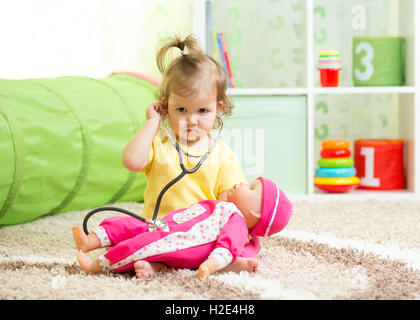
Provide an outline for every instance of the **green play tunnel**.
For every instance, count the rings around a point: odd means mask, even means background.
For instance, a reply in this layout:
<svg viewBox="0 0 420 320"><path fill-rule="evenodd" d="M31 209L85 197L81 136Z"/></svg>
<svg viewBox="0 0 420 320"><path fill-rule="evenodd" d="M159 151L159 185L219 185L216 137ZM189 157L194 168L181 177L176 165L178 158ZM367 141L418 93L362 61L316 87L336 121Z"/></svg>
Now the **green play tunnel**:
<svg viewBox="0 0 420 320"><path fill-rule="evenodd" d="M119 73L104 79L71 76L48 79L0 80L0 225L6 225L22 223L50 214L97 207L108 203L127 201L142 201L146 182L144 174L131 172L123 167L121 159L123 149L130 139L145 121L145 110L154 99L156 84L146 78L129 74Z"/></svg>

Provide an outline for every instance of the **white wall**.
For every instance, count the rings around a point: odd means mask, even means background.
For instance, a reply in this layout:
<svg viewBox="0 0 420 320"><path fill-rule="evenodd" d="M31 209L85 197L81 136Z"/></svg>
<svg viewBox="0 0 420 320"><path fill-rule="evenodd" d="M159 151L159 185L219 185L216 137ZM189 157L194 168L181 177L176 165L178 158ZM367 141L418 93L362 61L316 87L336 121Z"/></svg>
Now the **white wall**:
<svg viewBox="0 0 420 320"><path fill-rule="evenodd" d="M175 0L55 0L1 0L0 5L0 78L12 79L42 77L52 77L64 75L84 75L94 77L103 77L114 71L132 71L145 73L156 78L160 77L154 62L155 50L158 39L175 33L184 34L192 32L192 0L179 1Z"/></svg>

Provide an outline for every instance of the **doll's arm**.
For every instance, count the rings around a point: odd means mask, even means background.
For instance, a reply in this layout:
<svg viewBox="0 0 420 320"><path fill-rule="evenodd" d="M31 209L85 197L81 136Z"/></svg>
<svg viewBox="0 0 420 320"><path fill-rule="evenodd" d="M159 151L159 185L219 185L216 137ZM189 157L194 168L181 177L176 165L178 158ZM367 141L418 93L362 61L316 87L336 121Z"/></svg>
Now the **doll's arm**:
<svg viewBox="0 0 420 320"><path fill-rule="evenodd" d="M217 260L213 258L210 257L200 265L198 272L198 278L201 280L207 280L208 276L213 273L219 270L219 266Z"/></svg>
<svg viewBox="0 0 420 320"><path fill-rule="evenodd" d="M231 252L227 249L223 247L218 247L212 251L209 256L207 260L202 263L199 268L198 274L198 278L202 280L206 280L209 275L225 267L230 264L233 260L233 256Z"/></svg>
<svg viewBox="0 0 420 320"><path fill-rule="evenodd" d="M210 254L207 260L200 265L198 273L198 278L201 280L206 280L209 275L225 267L231 263L242 250L246 244L248 231L246 224L242 216L235 214L230 217L230 219L223 228L219 236L214 250Z"/></svg>

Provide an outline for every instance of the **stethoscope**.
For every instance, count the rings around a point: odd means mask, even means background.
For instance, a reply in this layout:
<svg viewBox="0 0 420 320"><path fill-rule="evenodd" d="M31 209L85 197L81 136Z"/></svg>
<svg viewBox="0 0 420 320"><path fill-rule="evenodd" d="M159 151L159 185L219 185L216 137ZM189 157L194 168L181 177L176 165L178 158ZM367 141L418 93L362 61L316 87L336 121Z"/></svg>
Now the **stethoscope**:
<svg viewBox="0 0 420 320"><path fill-rule="evenodd" d="M154 231L167 228L167 222L163 219L157 217L161 201L163 196L169 188L187 174L191 174L197 171L213 150L220 138L224 123L220 115L216 114L219 124L219 128L217 136L212 145L204 155L192 155L182 149L176 140L168 130L160 113L159 114L164 130L177 151L179 156L179 162L182 172L165 186L158 195L152 219L148 219L140 216L130 211L116 207L103 207L97 208L89 212L85 217L83 221L83 229L86 235L88 235L87 223L89 218L94 214L103 211L115 211L126 214L149 224L148 229L150 231ZM194 168L188 169L184 166L183 155L188 157L201 158Z"/></svg>

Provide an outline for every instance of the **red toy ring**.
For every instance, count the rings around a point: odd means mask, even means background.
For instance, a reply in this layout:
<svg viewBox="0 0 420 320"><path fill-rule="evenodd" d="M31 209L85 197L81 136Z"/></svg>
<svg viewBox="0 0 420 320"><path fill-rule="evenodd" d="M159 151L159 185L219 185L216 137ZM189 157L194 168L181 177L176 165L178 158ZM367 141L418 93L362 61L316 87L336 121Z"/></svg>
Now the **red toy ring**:
<svg viewBox="0 0 420 320"><path fill-rule="evenodd" d="M315 184L316 187L323 191L330 193L341 193L348 192L359 186L359 184L349 185L317 185Z"/></svg>
<svg viewBox="0 0 420 320"><path fill-rule="evenodd" d="M351 151L348 149L334 149L336 150L330 149L323 149L320 154L322 158L347 158L351 156Z"/></svg>

